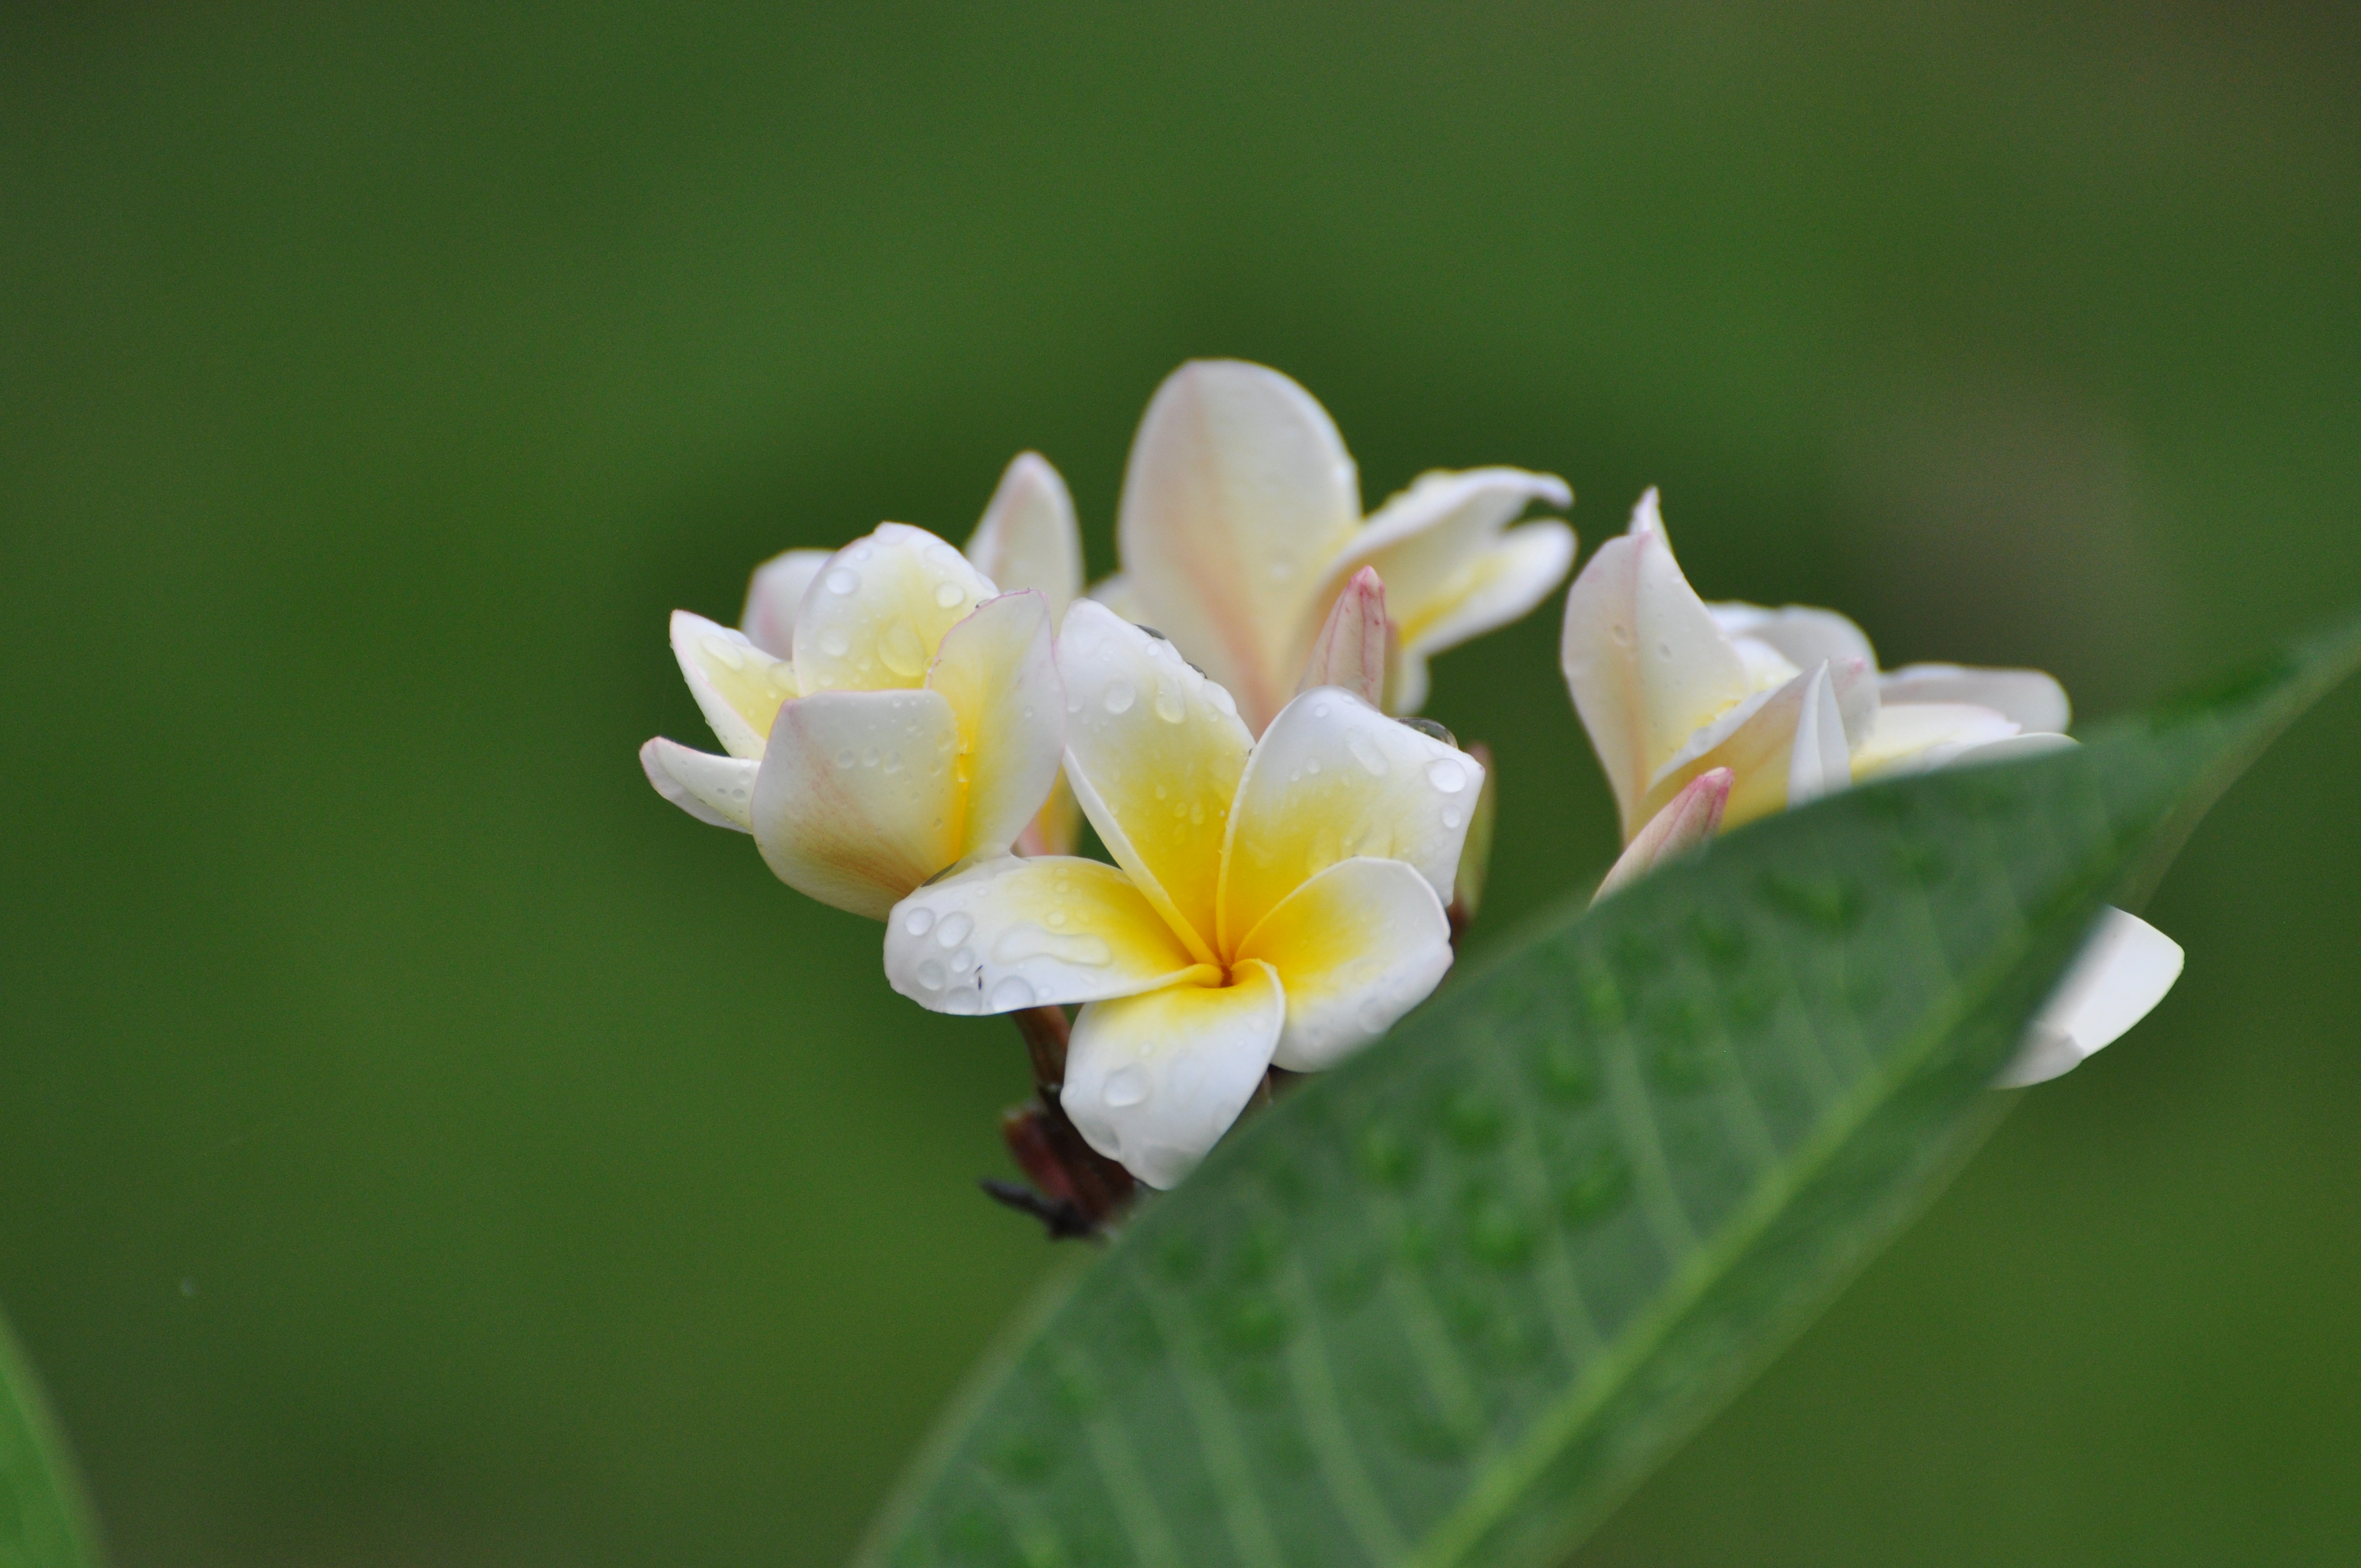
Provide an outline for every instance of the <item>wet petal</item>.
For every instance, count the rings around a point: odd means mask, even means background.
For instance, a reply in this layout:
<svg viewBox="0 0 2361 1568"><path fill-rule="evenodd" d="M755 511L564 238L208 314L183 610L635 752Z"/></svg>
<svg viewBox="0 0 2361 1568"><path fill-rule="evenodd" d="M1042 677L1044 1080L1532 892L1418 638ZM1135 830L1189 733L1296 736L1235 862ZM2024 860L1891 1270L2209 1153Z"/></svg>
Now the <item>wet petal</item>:
<svg viewBox="0 0 2361 1568"><path fill-rule="evenodd" d="M1148 611L1125 574L1117 573L1102 579L1089 588L1087 596L1108 609L1120 619L1137 625L1150 624Z"/></svg>
<svg viewBox="0 0 2361 1568"><path fill-rule="evenodd" d="M1277 971L1286 996L1286 1024L1272 1061L1290 1070L1308 1071L1330 1068L1377 1038L1433 990L1454 960L1449 923L1443 905L1425 879L1401 861L1357 858L1337 862L1302 883L1268 913L1240 946L1238 958L1267 962Z"/></svg>
<svg viewBox="0 0 2361 1568"><path fill-rule="evenodd" d="M1593 896L1594 904L1644 875L1659 864L1703 845L1719 831L1734 779L1731 770L1717 767L1691 780L1665 806L1653 815L1610 869Z"/></svg>
<svg viewBox="0 0 2361 1568"><path fill-rule="evenodd" d="M2186 958L2179 945L2144 921L2119 909L2108 908L2060 984L2029 1028L2020 1053L1996 1081L1996 1088L2024 1087L2061 1075L2123 1035L2152 1010L2177 981Z"/></svg>
<svg viewBox="0 0 2361 1568"><path fill-rule="evenodd" d="M1913 664L1886 674L1881 680L1883 700L1893 705L1933 703L1972 705L1996 711L2027 732L2064 732L2070 722L2070 706L2060 684L2043 671L1971 667L1948 664Z"/></svg>
<svg viewBox="0 0 2361 1568"><path fill-rule="evenodd" d="M752 810L752 832L767 864L788 885L830 905L881 919L896 901L953 862L960 854L960 793L954 772L959 735L953 707L939 692L920 690L819 693L783 707L756 781Z"/></svg>
<svg viewBox="0 0 2361 1568"><path fill-rule="evenodd" d="M1060 1102L1092 1147L1118 1161L1149 1187L1170 1188L1190 1173L1235 1121L1263 1080L1285 1021L1285 997L1276 975L1263 963L1235 965L1229 986L1186 983L1084 1006L1075 1022Z"/></svg>
<svg viewBox="0 0 2361 1568"><path fill-rule="evenodd" d="M885 974L895 990L933 1011L960 1014L1001 1013L1035 1005L1087 1002L1128 995L1170 983L1198 968L1193 956L1122 871L1101 862L1064 857L991 859L914 891L888 916L884 949Z"/></svg>
<svg viewBox="0 0 2361 1568"><path fill-rule="evenodd" d="M945 634L926 685L948 698L958 724L966 795L959 856L1005 853L1048 800L1061 766L1066 717L1064 694L1053 659L1050 612L1043 594L1029 590L992 598Z"/></svg>
<svg viewBox="0 0 2361 1568"><path fill-rule="evenodd" d="M1109 850L1203 959L1212 959L1221 849L1238 781L1252 743L1225 692L1185 663L1170 644L1119 620L1104 607L1085 599L1071 606L1057 646L1057 663L1066 689L1067 769L1078 800Z"/></svg>
<svg viewBox="0 0 2361 1568"><path fill-rule="evenodd" d="M1065 483L1052 466L1038 454L1027 451L1010 463L964 551L971 562L1005 592L1039 590L1048 600L1053 624L1082 589L1082 553L1074 507Z"/></svg>
<svg viewBox="0 0 2361 1568"><path fill-rule="evenodd" d="M742 633L686 611L675 611L670 620L670 638L675 655L694 698L726 751L737 758L760 758L779 706L797 694L793 667L759 649Z"/></svg>
<svg viewBox="0 0 2361 1568"><path fill-rule="evenodd" d="M945 633L998 589L957 550L929 532L903 524L888 523L835 554L806 597L792 634L796 678L803 692L914 688L920 685Z"/></svg>
<svg viewBox="0 0 2361 1568"><path fill-rule="evenodd" d="M1233 360L1185 364L1161 385L1145 414L1128 461L1119 511L1118 539L1123 568L1146 618L1234 696L1251 729L1259 731L1292 691L1310 632L1309 605L1323 568L1353 540L1361 521L1356 467L1327 414L1303 389L1275 370Z"/></svg>
<svg viewBox="0 0 2361 1568"><path fill-rule="evenodd" d="M701 821L750 833L752 796L759 765L754 760L712 755L658 737L643 744L639 756L648 780L661 795Z"/></svg>
<svg viewBox="0 0 2361 1568"><path fill-rule="evenodd" d="M1616 795L1627 840L1652 814L1651 782L1693 736L1755 691L1744 663L1681 573L1663 532L1655 490L1643 495L1627 534L1603 544L1577 577L1566 599L1561 662L1578 712Z"/></svg>
<svg viewBox="0 0 2361 1568"><path fill-rule="evenodd" d="M757 647L777 658L791 661L793 630L802 599L833 553L816 549L795 549L781 554L762 564L752 575L739 627Z"/></svg>
<svg viewBox="0 0 2361 1568"><path fill-rule="evenodd" d="M1388 612L1386 590L1378 572L1364 566L1352 576L1334 603L1312 645L1298 685L1298 693L1323 686L1342 688L1375 707L1382 706L1392 636Z"/></svg>
<svg viewBox="0 0 2361 1568"><path fill-rule="evenodd" d="M1279 903L1315 874L1357 855L1408 861L1442 902L1449 900L1464 839L1483 784L1484 770L1469 756L1333 688L1308 693L1291 702L1257 743L1238 788L1235 824L1224 849L1220 938L1226 951Z"/></svg>

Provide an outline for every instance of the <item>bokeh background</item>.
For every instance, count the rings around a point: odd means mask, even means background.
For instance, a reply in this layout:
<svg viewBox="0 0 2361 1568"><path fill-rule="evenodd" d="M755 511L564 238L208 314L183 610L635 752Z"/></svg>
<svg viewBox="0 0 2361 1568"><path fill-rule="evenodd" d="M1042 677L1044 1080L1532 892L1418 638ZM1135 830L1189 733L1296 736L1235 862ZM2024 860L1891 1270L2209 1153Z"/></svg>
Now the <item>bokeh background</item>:
<svg viewBox="0 0 2361 1568"><path fill-rule="evenodd" d="M973 1191L1024 1073L1014 1037L903 1004L876 979L876 927L789 895L747 847L660 804L632 758L648 734L702 735L663 640L675 605L730 620L756 559L903 519L963 538L1009 455L1037 446L1070 476L1102 571L1129 430L1159 378L1187 356L1248 356L1302 378L1338 417L1374 502L1425 466L1510 462L1567 475L1587 548L1654 482L1690 575L1708 595L1843 605L1887 654L2045 665L2094 718L2141 703L2361 598L2361 20L2350 5L1916 4L1364 5L257 5L12 6L0 43L0 1296L46 1377L125 1566L837 1563L961 1369L1061 1255ZM2191 954L2180 988L2136 1035L2025 1105L1927 1219L1594 1541L1582 1565L2301 1564L2361 1562L2360 692L2318 710L2216 812L2149 911ZM1490 935L1594 876L1612 850L1611 810L1554 673L1554 609L1442 662L1431 712L1499 749L1505 782Z"/></svg>

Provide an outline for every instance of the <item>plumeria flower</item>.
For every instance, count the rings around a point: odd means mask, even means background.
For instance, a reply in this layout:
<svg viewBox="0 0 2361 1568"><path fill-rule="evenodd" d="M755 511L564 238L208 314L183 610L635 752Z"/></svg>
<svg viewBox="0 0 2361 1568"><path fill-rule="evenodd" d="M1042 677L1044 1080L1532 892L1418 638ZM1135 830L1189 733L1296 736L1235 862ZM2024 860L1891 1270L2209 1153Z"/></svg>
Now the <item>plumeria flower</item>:
<svg viewBox="0 0 2361 1568"><path fill-rule="evenodd" d="M659 793L701 820L751 833L769 867L791 886L833 906L880 918L905 894L966 857L1005 854L1050 795L1063 744L1065 704L1053 659L1050 605L1038 589L1005 594L952 546L921 530L891 522L829 556L812 573L792 618L775 609L785 567L767 585L758 573L748 622L785 641L766 649L751 635L682 611L672 617L672 644L693 695L728 754L716 756L657 738L642 748L642 767Z"/></svg>
<svg viewBox="0 0 2361 1568"><path fill-rule="evenodd" d="M1467 755L1338 688L1318 687L1290 700L1257 741L1228 691L1188 664L1171 643L1086 600L1069 609L1056 655L1066 685L1067 777L1115 864L1060 856L989 859L913 892L890 915L884 958L894 989L937 1012L971 1014L1079 1003L1060 1101L1091 1146L1157 1188L1179 1182L1233 1123L1274 1064L1295 1071L1325 1069L1367 1044L1433 989L1453 959L1444 908L1483 772Z"/></svg>
<svg viewBox="0 0 2361 1568"><path fill-rule="evenodd" d="M1532 502L1567 507L1572 493L1557 477L1503 467L1426 474L1364 521L1356 466L1325 411L1301 387L1274 369L1232 360L1185 364L1159 388L1142 420L1126 468L1117 526L1123 573L1093 591L1126 620L1156 627L1235 696L1249 731L1259 734L1287 701L1329 608L1360 568L1376 567L1389 588L1399 635L1386 700L1389 711L1413 713L1425 697L1429 656L1525 615L1562 581L1575 556L1573 531L1555 519L1511 526Z"/></svg>
<svg viewBox="0 0 2361 1568"><path fill-rule="evenodd" d="M1827 609L1707 603L1693 590L1674 558L1653 488L1641 499L1627 533L1601 546L1568 591L1561 662L1576 707L1615 793L1629 849L1599 892L1603 897L1659 861L1719 832L1875 777L1971 762L1988 762L2068 746L2069 703L2059 684L2043 672L1924 664L1880 674L1870 641L1851 620ZM2111 909L2028 1036L2024 1051L2001 1081L2014 1087L2061 1074L2127 1030L2169 992L2183 962L2178 945L2133 916Z"/></svg>

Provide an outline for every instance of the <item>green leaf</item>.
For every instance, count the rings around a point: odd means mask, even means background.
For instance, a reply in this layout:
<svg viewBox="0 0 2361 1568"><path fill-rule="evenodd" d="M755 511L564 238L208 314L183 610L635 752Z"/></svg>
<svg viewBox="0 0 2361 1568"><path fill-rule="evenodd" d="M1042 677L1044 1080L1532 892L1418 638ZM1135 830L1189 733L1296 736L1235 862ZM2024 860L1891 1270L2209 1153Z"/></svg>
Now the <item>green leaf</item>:
<svg viewBox="0 0 2361 1568"><path fill-rule="evenodd" d="M1753 826L1584 913L1571 910L1442 994L1356 1062L1301 1089L1235 1134L1183 1188L1155 1203L1012 1348L935 1437L862 1558L898 1568L1067 1565L1542 1564L1558 1562L1642 1476L1761 1366L1924 1203L2013 1100L1986 1088L2106 902L2139 898L2207 805L2273 733L2361 659L2360 622L2205 694L2046 758L1865 787Z"/></svg>
<svg viewBox="0 0 2361 1568"><path fill-rule="evenodd" d="M12 1333L0 1322L0 1568L96 1568L103 1559L93 1547L88 1515L60 1441Z"/></svg>

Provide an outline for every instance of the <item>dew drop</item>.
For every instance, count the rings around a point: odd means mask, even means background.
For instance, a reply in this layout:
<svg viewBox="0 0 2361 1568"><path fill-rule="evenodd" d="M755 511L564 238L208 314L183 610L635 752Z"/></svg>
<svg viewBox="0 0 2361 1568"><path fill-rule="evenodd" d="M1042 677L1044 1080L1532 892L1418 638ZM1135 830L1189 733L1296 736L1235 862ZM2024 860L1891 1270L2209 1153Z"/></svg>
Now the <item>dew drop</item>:
<svg viewBox="0 0 2361 1568"><path fill-rule="evenodd" d="M1224 688L1209 681L1202 688L1206 699L1218 710L1225 716L1235 717L1236 712L1235 700Z"/></svg>
<svg viewBox="0 0 2361 1568"><path fill-rule="evenodd" d="M996 1013L1013 1011L1030 1006L1034 1003L1036 994L1032 985L1021 977L1010 976L999 981L993 989L990 995L990 1009Z"/></svg>
<svg viewBox="0 0 2361 1568"><path fill-rule="evenodd" d="M1629 626L1621 623L1611 623L1609 628L1609 634L1611 641L1620 647L1629 648L1633 645L1635 641L1633 633Z"/></svg>
<svg viewBox="0 0 2361 1568"><path fill-rule="evenodd" d="M926 645L918 632L906 619L896 620L877 645L879 657L892 673L906 679L914 678L924 673L927 660Z"/></svg>
<svg viewBox="0 0 2361 1568"><path fill-rule="evenodd" d="M1103 705L1110 714L1121 715L1130 709L1136 699L1136 691L1129 683L1119 680L1110 684L1103 696Z"/></svg>
<svg viewBox="0 0 2361 1568"><path fill-rule="evenodd" d="M1435 789L1444 794L1456 794L1466 787L1467 780L1465 768L1455 759L1443 758L1430 762L1427 772L1430 782Z"/></svg>
<svg viewBox="0 0 2361 1568"><path fill-rule="evenodd" d="M918 966L916 978L922 988L930 991L938 991L941 989L947 978L946 972L940 962L928 959Z"/></svg>
<svg viewBox="0 0 2361 1568"><path fill-rule="evenodd" d="M859 590L862 581L860 575L848 567L840 567L827 573L826 585L830 592L840 596L849 596Z"/></svg>
<svg viewBox="0 0 2361 1568"><path fill-rule="evenodd" d="M707 639L704 645L708 657L732 671L743 671L746 662L738 646L730 641L719 638Z"/></svg>
<svg viewBox="0 0 2361 1568"><path fill-rule="evenodd" d="M1389 771L1387 761L1374 741L1366 731L1356 729L1347 736L1346 743L1347 749L1363 768L1373 777L1382 777Z"/></svg>
<svg viewBox="0 0 2361 1568"><path fill-rule="evenodd" d="M1104 1088L1103 1098L1107 1105L1119 1109L1137 1105L1148 1098L1151 1086L1146 1074L1137 1067L1126 1066L1110 1076Z"/></svg>
<svg viewBox="0 0 2361 1568"><path fill-rule="evenodd" d="M1465 819L1463 814L1455 807L1447 807L1440 816L1445 828L1455 830L1460 828Z"/></svg>
<svg viewBox="0 0 2361 1568"><path fill-rule="evenodd" d="M861 762L864 768L873 768L879 765L880 756L875 748L870 748L863 751Z"/></svg>
<svg viewBox="0 0 2361 1568"><path fill-rule="evenodd" d="M1179 692L1171 687L1159 685L1154 706L1158 717L1165 722L1176 725L1184 722L1186 716L1185 705Z"/></svg>
<svg viewBox="0 0 2361 1568"><path fill-rule="evenodd" d="M978 957L972 948L962 948L950 957L950 969L953 975L963 977L974 971L978 966Z"/></svg>
<svg viewBox="0 0 2361 1568"><path fill-rule="evenodd" d="M934 592L934 598L939 607L948 609L957 607L966 597L965 590L954 582L946 581L938 585Z"/></svg>
<svg viewBox="0 0 2361 1568"><path fill-rule="evenodd" d="M1323 699L1315 701L1312 710L1313 718L1324 718L1330 716L1334 705L1328 700Z"/></svg>
<svg viewBox="0 0 2361 1568"><path fill-rule="evenodd" d="M818 640L822 652L832 657L843 657L850 650L850 639L848 633L840 627L829 627L823 630Z"/></svg>
<svg viewBox="0 0 2361 1568"><path fill-rule="evenodd" d="M1305 770L1309 774L1317 775L1321 771L1322 766L1317 758L1307 760Z"/></svg>
<svg viewBox="0 0 2361 1568"><path fill-rule="evenodd" d="M834 763L840 769L851 769L857 760L855 754L850 748L838 751L834 758Z"/></svg>
<svg viewBox="0 0 2361 1568"><path fill-rule="evenodd" d="M922 905L912 908L904 917L904 929L912 937L924 936L934 925L936 917L932 910Z"/></svg>
<svg viewBox="0 0 2361 1568"><path fill-rule="evenodd" d="M957 1015L966 1015L977 1014L982 1010L983 999L973 988L963 986L951 991L945 1000L944 1009L947 1013Z"/></svg>
<svg viewBox="0 0 2361 1568"><path fill-rule="evenodd" d="M941 920L935 932L936 939L940 946L947 949L959 946L973 929L973 921L963 912L954 912Z"/></svg>
<svg viewBox="0 0 2361 1568"><path fill-rule="evenodd" d="M1045 917L1046 924L1053 929L1061 928L1069 923L1070 916L1065 910L1051 910Z"/></svg>

